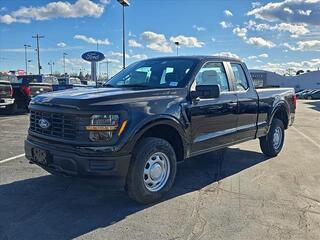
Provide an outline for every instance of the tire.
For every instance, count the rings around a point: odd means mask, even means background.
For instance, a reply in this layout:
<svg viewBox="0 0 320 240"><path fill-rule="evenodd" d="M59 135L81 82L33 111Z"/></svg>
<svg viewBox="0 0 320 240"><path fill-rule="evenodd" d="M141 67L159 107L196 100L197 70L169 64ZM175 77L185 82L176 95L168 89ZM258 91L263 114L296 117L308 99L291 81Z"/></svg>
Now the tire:
<svg viewBox="0 0 320 240"><path fill-rule="evenodd" d="M140 141L135 148L129 169L126 182L126 190L130 198L140 203L146 204L158 201L170 190L175 180L177 164L175 151L171 145L166 140L159 138L149 137Z"/></svg>
<svg viewBox="0 0 320 240"><path fill-rule="evenodd" d="M284 126L282 121L276 118L274 118L268 133L266 136L260 138L260 147L262 151L266 156L270 157L274 157L278 155L282 149L284 142L285 135Z"/></svg>
<svg viewBox="0 0 320 240"><path fill-rule="evenodd" d="M14 103L6 107L5 112L6 114L11 115L15 114L17 110L17 104L15 101Z"/></svg>

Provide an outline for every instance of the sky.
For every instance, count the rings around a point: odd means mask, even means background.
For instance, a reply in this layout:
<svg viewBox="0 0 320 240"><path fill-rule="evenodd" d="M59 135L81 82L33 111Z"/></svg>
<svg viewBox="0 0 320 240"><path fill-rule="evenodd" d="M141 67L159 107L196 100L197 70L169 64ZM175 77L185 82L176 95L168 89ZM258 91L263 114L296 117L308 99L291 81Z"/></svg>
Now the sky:
<svg viewBox="0 0 320 240"><path fill-rule="evenodd" d="M142 59L161 56L176 56L176 47L174 42L180 42L179 55L218 55L237 57L246 62L249 68L273 71L284 74L288 69L299 70L315 70L320 67L320 0L298 0L262 1L232 0L130 0L130 6L125 8L126 42L126 59L129 64ZM115 0L63 0L59 1L39 0L0 0L0 71L21 69L25 69L24 44L31 45L27 52L29 62L29 72L37 73L36 40L31 37L37 34L45 37L40 40L40 54L43 73L50 73L49 63L54 62L53 71L63 72L63 66L62 55L66 52L66 72L90 71L90 64L81 59L82 53L92 50L98 50L104 53L109 62L109 74L112 75L122 69L122 6ZM100 64L100 74L106 74L106 64Z"/></svg>

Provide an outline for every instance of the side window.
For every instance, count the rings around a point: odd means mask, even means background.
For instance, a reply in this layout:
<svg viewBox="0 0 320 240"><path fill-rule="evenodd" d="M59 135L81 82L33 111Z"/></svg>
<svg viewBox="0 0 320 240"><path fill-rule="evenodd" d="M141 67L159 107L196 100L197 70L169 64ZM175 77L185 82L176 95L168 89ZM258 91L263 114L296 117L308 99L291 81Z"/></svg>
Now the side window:
<svg viewBox="0 0 320 240"><path fill-rule="evenodd" d="M244 91L248 89L249 87L247 79L245 74L240 64L231 64L231 65L236 82L237 91Z"/></svg>
<svg viewBox="0 0 320 240"><path fill-rule="evenodd" d="M230 90L228 81L226 73L224 67L222 63L213 62L209 62L204 65L200 70L196 76L195 81L196 84L192 86L191 90L195 90L195 85L219 85L220 87L220 91L222 92L226 92Z"/></svg>

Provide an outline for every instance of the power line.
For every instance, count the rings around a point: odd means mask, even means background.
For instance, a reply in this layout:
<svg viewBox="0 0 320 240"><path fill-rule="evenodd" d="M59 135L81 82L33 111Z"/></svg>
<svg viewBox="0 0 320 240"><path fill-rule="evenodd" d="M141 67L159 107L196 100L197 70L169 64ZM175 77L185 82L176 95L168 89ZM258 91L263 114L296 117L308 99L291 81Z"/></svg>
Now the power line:
<svg viewBox="0 0 320 240"><path fill-rule="evenodd" d="M44 36L40 36L38 33L36 36L32 36L32 38L36 38L37 44L37 48L36 52L37 51L38 67L38 71L39 75L41 74L41 70L40 59L40 52L39 43L39 39L44 38Z"/></svg>

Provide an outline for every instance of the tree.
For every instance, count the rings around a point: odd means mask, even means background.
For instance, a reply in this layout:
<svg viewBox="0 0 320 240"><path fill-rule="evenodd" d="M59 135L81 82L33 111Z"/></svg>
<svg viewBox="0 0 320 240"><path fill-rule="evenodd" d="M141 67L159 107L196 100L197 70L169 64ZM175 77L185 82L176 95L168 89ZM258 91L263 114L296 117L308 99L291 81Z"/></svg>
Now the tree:
<svg viewBox="0 0 320 240"><path fill-rule="evenodd" d="M305 72L302 70L298 70L296 73L296 75L300 75L301 74Z"/></svg>

